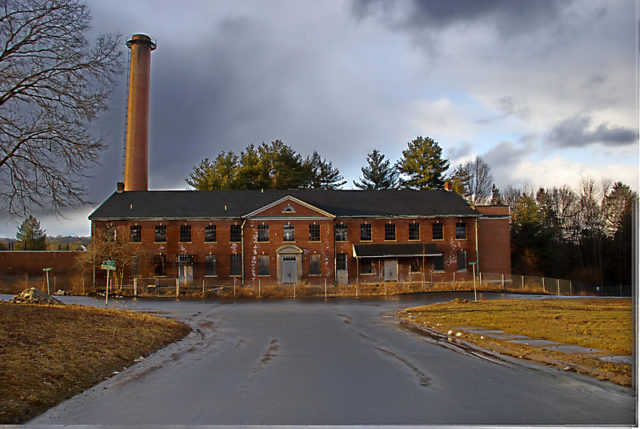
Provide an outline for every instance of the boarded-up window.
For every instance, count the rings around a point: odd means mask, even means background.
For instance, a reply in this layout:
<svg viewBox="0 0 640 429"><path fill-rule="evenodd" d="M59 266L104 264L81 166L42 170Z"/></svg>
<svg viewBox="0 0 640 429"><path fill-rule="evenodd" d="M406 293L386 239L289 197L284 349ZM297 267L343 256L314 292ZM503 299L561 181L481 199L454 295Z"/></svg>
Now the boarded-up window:
<svg viewBox="0 0 640 429"><path fill-rule="evenodd" d="M241 225L231 225L230 228L230 242L240 242L241 240L242 233L241 229Z"/></svg>
<svg viewBox="0 0 640 429"><path fill-rule="evenodd" d="M395 224L391 224L387 223L389 224L385 224L385 240L392 241L396 239L396 226Z"/></svg>
<svg viewBox="0 0 640 429"><path fill-rule="evenodd" d="M216 276L217 274L217 266L216 255L211 254L209 255L205 255L205 275L208 276Z"/></svg>
<svg viewBox="0 0 640 429"><path fill-rule="evenodd" d="M268 276L270 273L270 265L269 256L267 255L260 255L262 256L258 256L258 275L263 276Z"/></svg>
<svg viewBox="0 0 640 429"><path fill-rule="evenodd" d="M133 242L141 242L141 226L139 225L131 225L130 228L130 241Z"/></svg>
<svg viewBox="0 0 640 429"><path fill-rule="evenodd" d="M295 241L295 232L294 225L284 225L283 228L283 241L287 242L292 241L290 242Z"/></svg>
<svg viewBox="0 0 640 429"><path fill-rule="evenodd" d="M191 242L191 226L189 225L180 225L180 242Z"/></svg>
<svg viewBox="0 0 640 429"><path fill-rule="evenodd" d="M456 223L456 239L460 239L463 240L467 238L466 229L466 223Z"/></svg>
<svg viewBox="0 0 640 429"><path fill-rule="evenodd" d="M361 224L361 241L371 241L372 239L371 228L371 224Z"/></svg>
<svg viewBox="0 0 640 429"><path fill-rule="evenodd" d="M156 225L155 228L155 242L166 242L166 225Z"/></svg>
<svg viewBox="0 0 640 429"><path fill-rule="evenodd" d="M217 241L216 232L216 225L208 225L206 226L205 227L205 242L215 242Z"/></svg>
<svg viewBox="0 0 640 429"><path fill-rule="evenodd" d="M309 241L320 241L320 225L318 224L310 224L309 227Z"/></svg>
<svg viewBox="0 0 640 429"><path fill-rule="evenodd" d="M360 262L360 273L363 274L371 274L372 272L372 260L370 259L361 259Z"/></svg>
<svg viewBox="0 0 640 429"><path fill-rule="evenodd" d="M467 252L465 251L459 251L457 254L457 269L460 270L466 270L467 268Z"/></svg>
<svg viewBox="0 0 640 429"><path fill-rule="evenodd" d="M320 275L321 273L321 258L319 254L314 254L310 256L310 263L309 274L312 275Z"/></svg>
<svg viewBox="0 0 640 429"><path fill-rule="evenodd" d="M154 275L157 276L165 276L166 274L166 255L160 254L154 256L153 262L154 268Z"/></svg>
<svg viewBox="0 0 640 429"><path fill-rule="evenodd" d="M410 268L410 272L413 273L419 273L421 272L422 264L422 259L420 258L413 258L411 261Z"/></svg>
<svg viewBox="0 0 640 429"><path fill-rule="evenodd" d="M339 224L335 226L335 240L338 241L347 241L347 225L341 224Z"/></svg>
<svg viewBox="0 0 640 429"><path fill-rule="evenodd" d="M409 240L416 240L416 241L420 239L419 224L417 223L413 223L409 224Z"/></svg>
<svg viewBox="0 0 640 429"><path fill-rule="evenodd" d="M339 270L346 270L347 268L347 254L345 253L338 253L336 256L336 269Z"/></svg>
<svg viewBox="0 0 640 429"><path fill-rule="evenodd" d="M443 255L439 255L441 256L435 256L433 259L433 270L436 271L444 271L444 259Z"/></svg>
<svg viewBox="0 0 640 429"><path fill-rule="evenodd" d="M238 276L242 274L242 255L240 254L232 254L230 260L230 275L233 276Z"/></svg>
<svg viewBox="0 0 640 429"><path fill-rule="evenodd" d="M433 240L443 240L443 225L438 223L432 225L433 234L432 235Z"/></svg>
<svg viewBox="0 0 640 429"><path fill-rule="evenodd" d="M263 224L259 225L258 226L258 241L261 242L268 242L269 240L269 225Z"/></svg>

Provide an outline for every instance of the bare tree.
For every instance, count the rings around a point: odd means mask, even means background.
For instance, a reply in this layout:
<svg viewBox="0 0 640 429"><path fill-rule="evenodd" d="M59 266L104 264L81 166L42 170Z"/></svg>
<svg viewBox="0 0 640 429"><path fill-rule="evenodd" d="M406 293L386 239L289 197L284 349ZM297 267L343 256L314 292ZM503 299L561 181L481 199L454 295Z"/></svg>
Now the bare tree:
<svg viewBox="0 0 640 429"><path fill-rule="evenodd" d="M486 204L491 201L492 193L493 178L487 163L483 161L481 157L477 157L473 160L462 164L457 167L450 179L453 182L455 190L459 193L472 204Z"/></svg>
<svg viewBox="0 0 640 429"><path fill-rule="evenodd" d="M0 208L14 214L27 212L30 207L48 205L54 212L63 207L83 202L84 190L80 182L86 169L94 164L104 145L102 137L96 137L89 132L90 125L97 115L108 108L108 98L116 76L122 71L118 35L100 35L94 47L90 46L83 34L90 28L90 16L86 5L77 0L0 0L0 195L6 206Z"/></svg>

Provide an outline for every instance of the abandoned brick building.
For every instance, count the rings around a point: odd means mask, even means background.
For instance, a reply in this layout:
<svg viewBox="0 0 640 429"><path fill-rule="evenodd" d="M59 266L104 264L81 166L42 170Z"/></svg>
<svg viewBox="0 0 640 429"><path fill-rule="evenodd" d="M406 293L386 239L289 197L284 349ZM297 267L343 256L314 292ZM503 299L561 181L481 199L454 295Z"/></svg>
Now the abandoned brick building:
<svg viewBox="0 0 640 429"><path fill-rule="evenodd" d="M248 285L263 284L280 284L297 283L318 284L377 283L383 281L438 281L451 279L454 273L459 280L469 280L473 262L483 272L510 273L509 218L508 208L503 206L478 206L473 208L454 192L441 190L414 191L410 190L360 191L352 190L174 191L128 191L118 190L90 215L93 231L124 226L135 245L144 246L150 258L132 275L180 278L180 282L188 284L206 279L222 285L235 282Z"/></svg>

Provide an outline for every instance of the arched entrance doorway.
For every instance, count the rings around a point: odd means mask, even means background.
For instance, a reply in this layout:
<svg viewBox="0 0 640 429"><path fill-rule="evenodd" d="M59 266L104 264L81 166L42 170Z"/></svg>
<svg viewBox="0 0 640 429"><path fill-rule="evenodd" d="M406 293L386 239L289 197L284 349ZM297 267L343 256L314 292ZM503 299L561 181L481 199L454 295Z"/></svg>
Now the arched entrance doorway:
<svg viewBox="0 0 640 429"><path fill-rule="evenodd" d="M303 250L297 246L290 244L279 247L276 252L278 261L277 262L277 272L278 282L284 284L290 284L297 283L300 279L302 272L302 258Z"/></svg>

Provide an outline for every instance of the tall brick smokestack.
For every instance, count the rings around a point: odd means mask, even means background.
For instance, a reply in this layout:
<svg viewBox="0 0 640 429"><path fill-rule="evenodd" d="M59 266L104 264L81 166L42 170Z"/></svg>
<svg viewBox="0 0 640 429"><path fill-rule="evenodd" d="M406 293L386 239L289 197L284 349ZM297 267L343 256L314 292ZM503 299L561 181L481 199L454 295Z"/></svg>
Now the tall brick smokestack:
<svg viewBox="0 0 640 429"><path fill-rule="evenodd" d="M126 43L131 50L130 58L128 107L124 183L124 191L148 190L148 137L150 78L151 51L156 48L156 44L149 36L142 34L135 34Z"/></svg>

